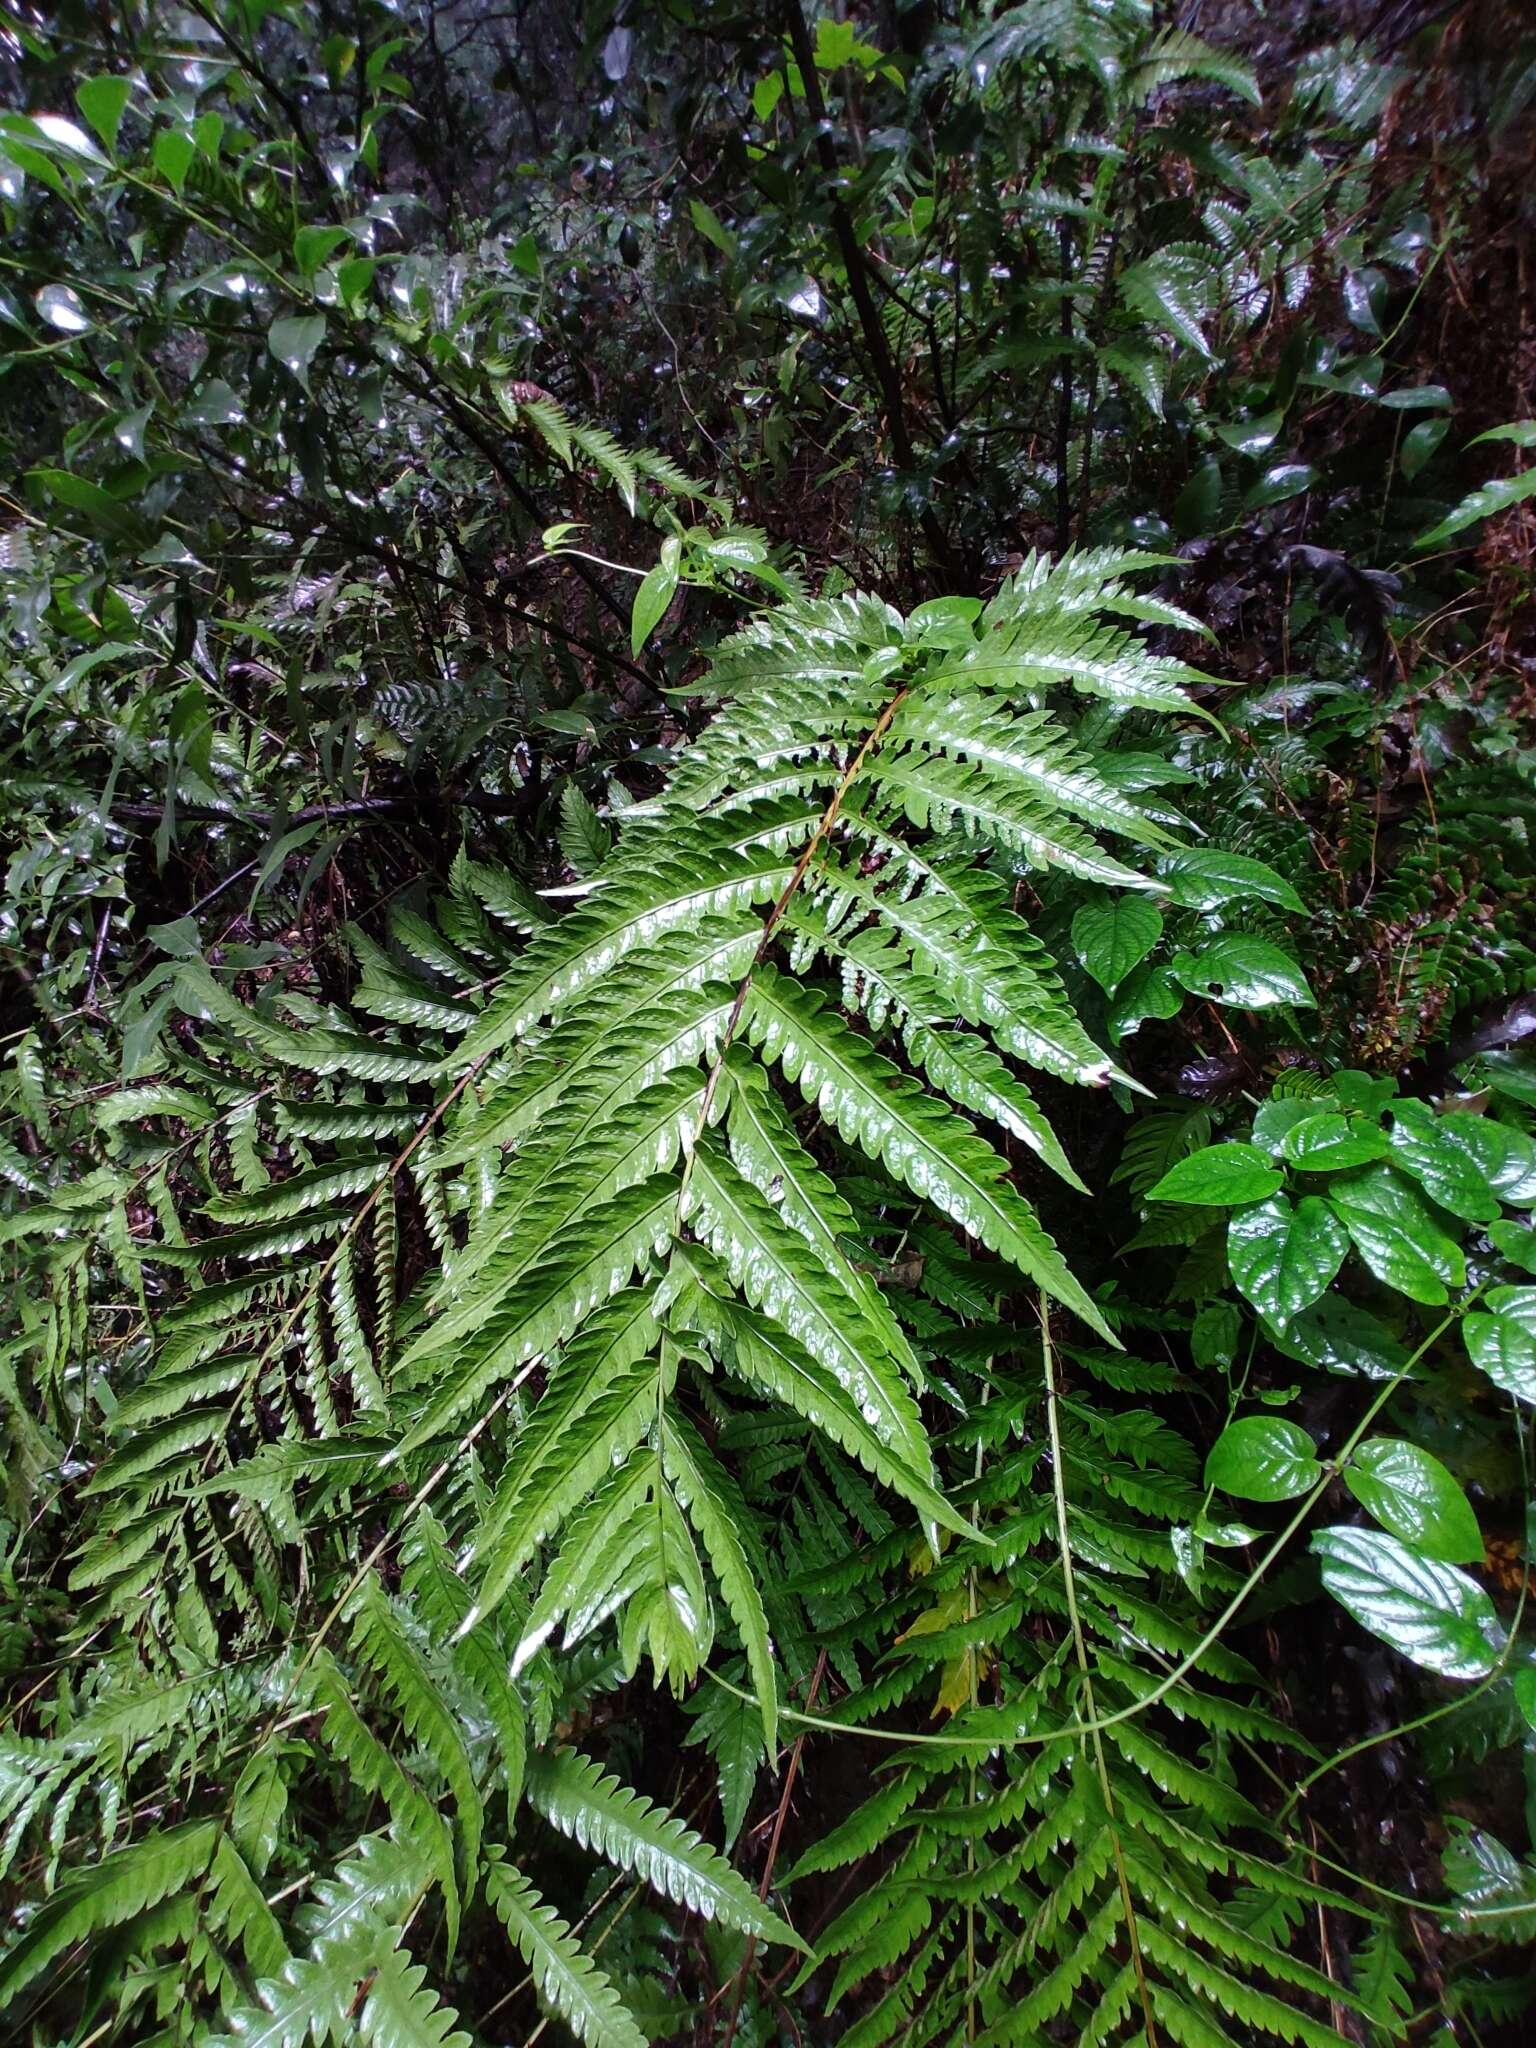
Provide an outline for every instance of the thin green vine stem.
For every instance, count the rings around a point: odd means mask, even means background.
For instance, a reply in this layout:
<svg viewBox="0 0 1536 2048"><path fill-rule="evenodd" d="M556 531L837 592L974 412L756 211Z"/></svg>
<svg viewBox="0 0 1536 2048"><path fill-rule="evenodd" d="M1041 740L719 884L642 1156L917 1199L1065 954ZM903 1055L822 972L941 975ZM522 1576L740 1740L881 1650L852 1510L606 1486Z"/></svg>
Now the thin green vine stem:
<svg viewBox="0 0 1536 2048"><path fill-rule="evenodd" d="M1090 1721L1098 1719L1086 1639L1078 1607L1058 1411L1059 1403L1054 1349L1050 1328L1050 1303L1043 1289L1038 1296L1047 1427L1052 1473L1052 1492L1057 1528L1059 1556L1069 1625ZM1096 1772L1104 1805L1134 1974L1144 2021L1147 2048L1157 2048L1158 2035L1147 1981L1136 1912L1116 1818L1116 1808L1102 1735L1096 1727L1090 1736Z"/></svg>
<svg viewBox="0 0 1536 2048"><path fill-rule="evenodd" d="M1166 1698L1217 1644L1246 1601L1306 1521L1320 1497L1357 1448L1378 1415L1427 1352L1476 1303L1486 1283L1480 1282L1462 1301L1454 1305L1390 1379L1385 1381L1336 1456L1326 1465L1321 1478L1303 1496L1291 1516L1195 1647L1143 1698L1108 1715L1073 1721L1053 1729L992 1736L947 1735L920 1731L904 1732L864 1727L784 1709L781 1716L786 1722L899 1746L998 1750L1080 1739L1136 1719ZM757 1696L706 1670L713 1682L743 1701L760 1706Z"/></svg>
<svg viewBox="0 0 1536 2048"><path fill-rule="evenodd" d="M1295 1786L1276 1815L1277 1825L1283 1825L1295 1808L1315 1784L1352 1759L1386 1743L1417 1732L1461 1710L1503 1679L1517 1643L1529 1596L1529 1575L1523 1573L1514 1614L1505 1643L1493 1668L1471 1688L1410 1719L1363 1738L1324 1760ZM1517 1441L1526 1495L1530 1493L1529 1459L1524 1431L1517 1426ZM1517 1424L1519 1420L1518 1404L1514 1403Z"/></svg>

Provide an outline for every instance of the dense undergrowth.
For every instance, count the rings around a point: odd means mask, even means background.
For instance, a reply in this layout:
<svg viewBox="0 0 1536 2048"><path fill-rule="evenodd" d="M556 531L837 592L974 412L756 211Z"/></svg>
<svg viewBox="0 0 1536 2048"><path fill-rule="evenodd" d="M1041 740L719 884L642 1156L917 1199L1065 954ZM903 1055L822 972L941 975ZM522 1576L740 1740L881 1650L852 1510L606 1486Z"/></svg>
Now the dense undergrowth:
<svg viewBox="0 0 1536 2048"><path fill-rule="evenodd" d="M1528 162L1536 45L1517 8L1161 9L1133 0L815 10L244 0L0 11L4 390L0 1202L1 2028L27 2044L586 2043L1384 2044L1519 2041L1536 2006L1536 1659L1526 1615L1536 1361L1536 915Z"/></svg>

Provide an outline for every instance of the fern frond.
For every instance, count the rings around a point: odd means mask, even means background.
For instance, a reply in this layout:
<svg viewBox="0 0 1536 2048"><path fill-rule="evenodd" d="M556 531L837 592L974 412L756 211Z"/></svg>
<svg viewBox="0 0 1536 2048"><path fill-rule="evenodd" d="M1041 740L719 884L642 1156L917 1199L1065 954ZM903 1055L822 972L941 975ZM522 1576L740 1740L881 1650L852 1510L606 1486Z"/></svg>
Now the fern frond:
<svg viewBox="0 0 1536 2048"><path fill-rule="evenodd" d="M663 1465L682 1505L699 1536L741 1639L762 1714L764 1739L770 1758L774 1752L777 1724L777 1679L763 1602L740 1531L741 1510L739 1500L733 1502L728 1481L698 1437L681 1422L673 1422L662 1429Z"/></svg>
<svg viewBox="0 0 1536 2048"><path fill-rule="evenodd" d="M204 1819L157 1832L104 1858L97 1864L71 1877L33 1917L19 1940L0 1956L0 2008L9 2004L40 1975L79 1942L139 1916L170 1895L195 1889L207 1874L219 1836L216 1822Z"/></svg>
<svg viewBox="0 0 1536 2048"><path fill-rule="evenodd" d="M563 1008L598 977L612 974L627 955L654 943L670 931L752 906L777 894L790 879L791 862L767 848L743 856L717 840L704 839L693 858L667 853L638 872L622 861L622 849L609 878L602 880L578 912L539 935L463 1042L460 1057L470 1064L524 1036L537 1022Z"/></svg>
<svg viewBox="0 0 1536 2048"><path fill-rule="evenodd" d="M1006 789L1015 787L1022 798L1072 814L1090 827L1116 833L1144 846L1161 847L1169 844L1168 836L1138 807L1101 776L1091 760L1046 712L1006 713L985 699L959 692L941 696L931 688L909 698L899 709L890 727L892 744L914 743L928 753L947 755L991 774Z"/></svg>
<svg viewBox="0 0 1536 2048"><path fill-rule="evenodd" d="M378 1963L361 2015L361 2036L370 2048L470 2048L471 2034L453 2027L458 2014L440 2002L428 1983L425 1966L408 1964L399 1950L392 1950Z"/></svg>
<svg viewBox="0 0 1536 2048"><path fill-rule="evenodd" d="M487 1875L486 1894L531 1972L542 2002L563 2019L585 2048L646 2048L646 2039L604 1973L580 1947L567 1926L521 1873L506 1863L494 1863Z"/></svg>
<svg viewBox="0 0 1536 2048"><path fill-rule="evenodd" d="M1003 1162L965 1121L935 1101L863 1041L815 995L769 967L754 977L745 1012L747 1034L841 1133L989 1249L999 1252L1116 1345L1094 1304L1068 1270L1032 1208L1011 1189Z"/></svg>
<svg viewBox="0 0 1536 2048"><path fill-rule="evenodd" d="M638 1289L616 1296L565 1349L521 1439L518 1461L494 1496L475 1535L468 1559L479 1563L482 1576L475 1603L476 1614L490 1612L524 1570L540 1544L588 1497L597 1481L639 1444L655 1419L657 1371L648 1361L661 1336L648 1294Z"/></svg>
<svg viewBox="0 0 1536 2048"><path fill-rule="evenodd" d="M420 1744L452 1792L468 1882L476 1869L484 1822L482 1803L463 1738L417 1648L410 1642L376 1576L370 1573L359 1590L352 1614L352 1640L356 1650L375 1674L411 1736Z"/></svg>
<svg viewBox="0 0 1536 2048"><path fill-rule="evenodd" d="M665 1248L675 1226L679 1187L674 1175L662 1172L624 1190L554 1238L541 1262L525 1276L514 1301L475 1331L468 1360L458 1358L437 1376L438 1389L406 1429L395 1454L400 1457L447 1430L495 1384L575 1331L591 1310L628 1283L636 1269ZM424 1380L423 1363L444 1349L444 1340L432 1329L401 1361L399 1379L407 1386Z"/></svg>
<svg viewBox="0 0 1536 2048"><path fill-rule="evenodd" d="M552 1825L608 1860L643 1877L654 1889L699 1913L762 1939L805 1950L797 1934L761 1901L749 1883L677 1817L668 1815L574 1750L565 1747L531 1765L528 1784L529 1799Z"/></svg>
<svg viewBox="0 0 1536 2048"><path fill-rule="evenodd" d="M902 1452L913 1447L912 1423L903 1399L892 1398L888 1414L876 1400L860 1401L832 1367L823 1365L792 1333L742 1311L724 1269L692 1249L677 1255L678 1268L696 1283L679 1294L670 1319L681 1334L697 1333L728 1366L828 1434L874 1476L909 1502L928 1522L968 1533L969 1528L936 1488L924 1438L920 1465L908 1465Z"/></svg>
<svg viewBox="0 0 1536 2048"><path fill-rule="evenodd" d="M926 1478L933 1468L917 1405L904 1384L901 1362L890 1357L846 1290L834 1287L804 1243L713 1140L704 1138L694 1153L689 1220L726 1266L733 1284L741 1288L752 1305L776 1322L829 1373L899 1461Z"/></svg>

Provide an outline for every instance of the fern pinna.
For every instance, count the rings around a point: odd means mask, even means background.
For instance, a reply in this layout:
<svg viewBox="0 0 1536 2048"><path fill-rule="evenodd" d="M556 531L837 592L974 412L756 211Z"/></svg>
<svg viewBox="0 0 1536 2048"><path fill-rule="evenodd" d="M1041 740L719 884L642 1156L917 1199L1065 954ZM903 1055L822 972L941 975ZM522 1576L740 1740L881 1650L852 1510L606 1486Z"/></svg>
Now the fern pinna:
<svg viewBox="0 0 1536 2048"><path fill-rule="evenodd" d="M446 2004L456 1943L508 1940L529 1973L474 2038L502 2039L527 1991L587 2044L632 2044L668 2024L645 1953L697 1914L724 1932L716 1966L736 1969L744 1941L808 1948L777 1905L694 1829L600 1767L596 1703L645 1664L688 1702L733 1840L782 1735L822 1723L886 1763L868 1807L798 1859L802 1877L876 1857L882 1879L822 1928L803 1967L826 2010L855 2013L850 2040L1326 2041L1317 2001L1348 1997L1286 1952L1287 1932L1325 1896L1285 1854L1259 1854L1260 1816L1235 1783L1238 1751L1290 1738L1258 1706L1243 1662L1201 1634L1201 1602L1227 1583L1187 1542L1203 1501L1187 1446L1133 1399L1167 1378L1122 1350L1115 1310L1076 1276L1025 1190L1083 1186L1031 1085L1132 1086L1083 1024L1029 916L1063 878L1156 897L1176 820L1148 797L1148 728L1196 715L1189 668L1148 651L1135 625L1192 623L1127 582L1137 558L1106 553L1027 563L991 601L938 600L905 617L867 596L786 602L717 647L702 686L722 703L661 794L622 811L618 841L564 916L516 875L460 856L433 915L397 910L383 942L357 932L350 1008L308 987L188 967L175 1065L103 1109L100 1169L70 1210L129 1305L109 1373L66 1374L50 1341L22 1361L62 1432L81 1400L104 1408L116 1448L79 1480L69 1611L86 1675L40 1686L0 1754L5 1857L43 1897L0 1960L0 1998L41 2025L88 2025L113 1995L115 2039L256 2044L467 2041ZM563 1838L618 1873L564 1913L540 1894L545 1866L571 1892ZM582 1940L615 1882L657 1894L663 1916ZM1041 1321L1004 1326L999 1305L1022 1295ZM942 1732L904 1725L936 1704L954 1717Z"/></svg>

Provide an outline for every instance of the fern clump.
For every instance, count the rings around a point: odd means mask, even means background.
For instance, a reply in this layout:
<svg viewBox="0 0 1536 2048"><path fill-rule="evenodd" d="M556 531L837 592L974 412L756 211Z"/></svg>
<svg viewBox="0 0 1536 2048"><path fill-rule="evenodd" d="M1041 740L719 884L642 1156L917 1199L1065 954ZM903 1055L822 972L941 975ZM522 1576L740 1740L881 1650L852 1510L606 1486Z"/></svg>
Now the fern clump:
<svg viewBox="0 0 1536 2048"><path fill-rule="evenodd" d="M720 644L701 683L722 705L661 794L630 808L611 851L580 808L564 819L593 877L564 916L510 873L462 858L431 918L399 910L383 944L359 931L350 1011L294 989L245 996L228 974L188 966L177 986L189 1030L166 1070L101 1108L102 1199L119 1218L112 1245L148 1316L108 1418L114 1446L85 1486L71 1569L84 1637L110 1647L87 1698L61 1693L39 1733L7 1751L8 1854L43 1861L59 1797L97 1839L0 1966L5 1999L33 1991L104 1928L233 2041L327 2038L358 2008L366 2038L452 2035L404 1941L428 1897L450 1943L467 1913L499 1915L548 2006L591 2043L634 2038L620 1994L513 1860L552 1827L685 1910L781 1945L800 1937L697 1833L552 1737L578 1699L646 1665L680 1693L723 1663L749 1710L734 1769L770 1756L824 1610L804 1567L828 1548L804 1516L937 1557L931 1591L984 1581L1004 1603L1040 1529L1015 1510L991 1531L989 1474L959 1498L941 1476L933 1430L953 1395L945 1278L980 1254L1001 1290L1041 1290L1114 1357L1115 1329L1052 1238L1026 1185L1082 1187L1029 1077L1099 1089L1126 1079L1080 1019L1023 906L1060 876L1156 898L1169 834L1116 779L1113 719L1074 729L1083 695L1131 718L1188 716L1195 672L1150 652L1118 616L1185 623L1126 584L1133 556L1031 561L988 604L946 599L905 617L869 598L788 601ZM315 1768L357 1835L268 1906L263 1884L298 1860ZM1088 1678L1046 1640L1009 1725L1081 1713ZM1060 1747L1026 1768L1015 1819L1064 1772L1084 1807L1113 1797ZM773 1534L775 1442L808 1463L791 1525ZM839 1984L906 1945L873 1925L842 1943ZM876 1642L856 1605L832 1656L850 1684ZM1127 1442L1121 1493L1155 1514L1166 1502ZM210 1774L200 1730L249 1760L233 1787ZM168 1771L176 1820L128 1821ZM900 1915L933 1954L953 1912ZM911 1244L927 1277L919 1295L890 1284ZM914 1836L912 1874L934 1868L939 1821ZM1033 1952L987 1963L998 1996ZM1121 1938L1083 1889L1105 1959ZM123 1227L129 1189L151 1188L146 1221ZM1009 1848L1016 1883L1048 1854ZM956 1754L979 1761L994 1744L966 1734ZM955 1633L922 1629L924 1664Z"/></svg>

